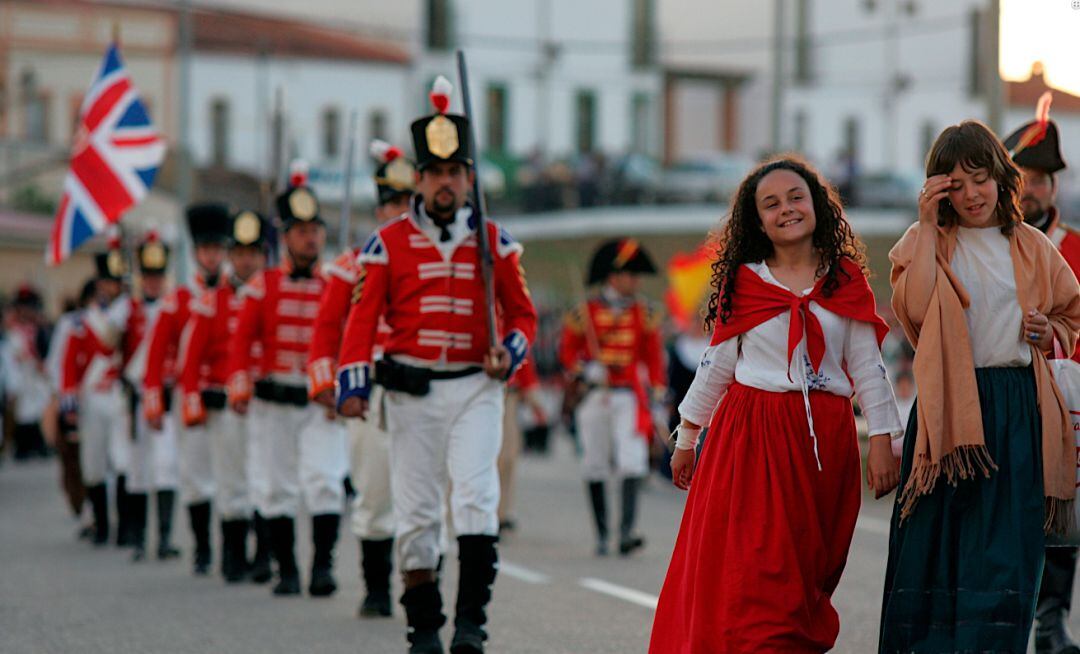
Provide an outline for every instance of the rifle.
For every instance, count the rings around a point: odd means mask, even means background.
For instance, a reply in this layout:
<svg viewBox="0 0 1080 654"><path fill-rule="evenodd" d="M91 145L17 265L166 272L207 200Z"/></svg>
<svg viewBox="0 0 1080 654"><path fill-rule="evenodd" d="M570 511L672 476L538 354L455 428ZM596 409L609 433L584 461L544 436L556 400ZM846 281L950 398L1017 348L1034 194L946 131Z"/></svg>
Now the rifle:
<svg viewBox="0 0 1080 654"><path fill-rule="evenodd" d="M354 165L357 124L357 112L354 108L350 114L348 132L346 138L346 148L343 183L344 184L338 240L338 245L342 252L347 251L350 247L351 197L351 189Z"/></svg>
<svg viewBox="0 0 1080 654"><path fill-rule="evenodd" d="M493 257L487 227L486 212L486 202L482 191L479 170L479 156L476 148L475 127L473 122L467 74L467 67L463 50L458 49L456 53L459 78L462 94L464 114L470 123L469 136L470 150L475 158L473 192L475 203L475 212L478 236L478 252L480 260L481 277L484 285L489 348L494 348L498 343L498 334L495 317L495 304L493 280Z"/></svg>

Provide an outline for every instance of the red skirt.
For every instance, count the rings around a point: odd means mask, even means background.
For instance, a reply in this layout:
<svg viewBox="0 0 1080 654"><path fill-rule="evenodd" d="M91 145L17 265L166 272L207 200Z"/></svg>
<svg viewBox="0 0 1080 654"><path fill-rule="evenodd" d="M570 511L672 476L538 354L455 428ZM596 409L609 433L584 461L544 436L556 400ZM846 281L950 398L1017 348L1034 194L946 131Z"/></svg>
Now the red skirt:
<svg viewBox="0 0 1080 654"><path fill-rule="evenodd" d="M656 611L649 654L811 654L831 650L839 631L839 617L830 600L844 568L860 505L861 463L850 399L823 392L809 393L822 468L819 473L801 392L772 393L735 383L728 391L711 425L691 486L675 548Z"/></svg>

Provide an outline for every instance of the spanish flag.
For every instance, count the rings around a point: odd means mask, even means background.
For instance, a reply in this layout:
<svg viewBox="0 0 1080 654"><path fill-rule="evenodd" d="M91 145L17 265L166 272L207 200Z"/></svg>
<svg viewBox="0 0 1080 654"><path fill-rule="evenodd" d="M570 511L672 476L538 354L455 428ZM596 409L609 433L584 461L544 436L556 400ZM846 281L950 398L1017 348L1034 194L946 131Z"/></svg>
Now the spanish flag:
<svg viewBox="0 0 1080 654"><path fill-rule="evenodd" d="M677 328L682 332L701 319L701 313L709 295L712 272L712 264L716 257L716 246L712 240L708 240L691 253L677 253L670 260L667 267L668 289L665 297L668 312Z"/></svg>

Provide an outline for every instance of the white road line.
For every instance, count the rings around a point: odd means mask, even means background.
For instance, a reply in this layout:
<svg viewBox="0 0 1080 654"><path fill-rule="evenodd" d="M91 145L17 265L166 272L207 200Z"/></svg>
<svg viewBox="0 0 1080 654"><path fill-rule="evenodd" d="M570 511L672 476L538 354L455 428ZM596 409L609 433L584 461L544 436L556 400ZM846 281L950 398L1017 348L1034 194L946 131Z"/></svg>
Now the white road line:
<svg viewBox="0 0 1080 654"><path fill-rule="evenodd" d="M550 582L550 577L540 572L536 571L505 561L499 561L499 572L518 580L533 584L546 584Z"/></svg>
<svg viewBox="0 0 1080 654"><path fill-rule="evenodd" d="M596 578L584 578L579 580L579 585L587 589L602 593L646 608L653 609L657 607L658 600L656 596L640 591L613 584Z"/></svg>
<svg viewBox="0 0 1080 654"><path fill-rule="evenodd" d="M890 522L884 519L866 516L860 516L857 521L856 528L872 534L879 535L888 536L890 532Z"/></svg>

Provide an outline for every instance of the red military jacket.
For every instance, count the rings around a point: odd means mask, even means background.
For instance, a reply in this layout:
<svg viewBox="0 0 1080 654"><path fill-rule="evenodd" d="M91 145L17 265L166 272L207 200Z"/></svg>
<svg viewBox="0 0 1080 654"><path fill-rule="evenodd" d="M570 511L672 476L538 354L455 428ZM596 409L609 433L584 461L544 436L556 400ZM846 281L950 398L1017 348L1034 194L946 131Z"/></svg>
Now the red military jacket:
<svg viewBox="0 0 1080 654"><path fill-rule="evenodd" d="M204 292L201 297L191 303L191 316L185 329L184 338L185 348L179 368L179 384L182 401L182 418L186 426L197 424L205 420L205 408L202 401L201 390L209 388L225 389L229 376L229 347L231 335L236 332L239 322L239 314L245 300L243 293L235 280ZM254 343L252 356L258 356L258 343Z"/></svg>
<svg viewBox="0 0 1080 654"><path fill-rule="evenodd" d="M191 314L190 308L191 300L195 294L200 294L208 288L201 275L196 277L193 287L181 286L176 289L165 298L150 333L150 338L144 380L143 404L145 417L152 422L164 413L163 395L165 386L176 382L178 375L177 364L181 355L181 339L184 329Z"/></svg>
<svg viewBox="0 0 1080 654"><path fill-rule="evenodd" d="M1055 208L1051 226L1046 234L1057 247L1077 277L1080 278L1080 233L1073 229L1062 224ZM1073 360L1080 362L1080 343L1072 356Z"/></svg>
<svg viewBox="0 0 1080 654"><path fill-rule="evenodd" d="M81 313L76 326L69 335L61 368L60 390L62 395L72 395L82 390L107 391L119 378L121 356L117 346L119 334L111 326L105 309L97 306L90 306Z"/></svg>
<svg viewBox="0 0 1080 654"><path fill-rule="evenodd" d="M484 290L479 265L478 246L470 208L464 208L456 218L460 239L439 245L419 225L429 218L417 216L415 209L384 225L369 238L357 259L362 268L359 300L349 313L339 357L340 400L355 395L366 397L370 390L370 368L377 339L380 316L391 329L385 344L385 354L412 365L441 369L482 365L488 350ZM493 222L487 222L489 241L492 245L495 300L501 319L501 339L510 351L515 366L522 361L535 334L537 318L520 263L521 246Z"/></svg>
<svg viewBox="0 0 1080 654"><path fill-rule="evenodd" d="M294 276L293 264L286 259L280 266L263 271L240 289L242 300L236 327L229 342L226 370L229 401L233 403L250 399L253 389L252 369L264 377L274 377L283 382L302 384L306 371L309 345L313 339L313 324L327 280L318 263L313 264L311 276ZM253 351L257 343L261 349Z"/></svg>

